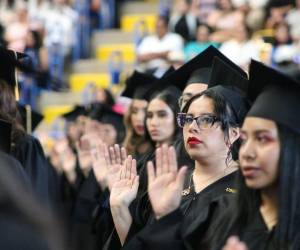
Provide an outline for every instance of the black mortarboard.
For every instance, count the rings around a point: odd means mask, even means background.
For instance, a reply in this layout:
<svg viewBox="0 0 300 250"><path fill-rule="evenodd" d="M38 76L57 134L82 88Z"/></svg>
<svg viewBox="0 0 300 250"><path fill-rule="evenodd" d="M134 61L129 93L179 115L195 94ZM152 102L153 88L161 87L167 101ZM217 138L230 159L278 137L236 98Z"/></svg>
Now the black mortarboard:
<svg viewBox="0 0 300 250"><path fill-rule="evenodd" d="M76 105L73 110L72 110L69 112L62 115L62 117L66 119L68 122L72 122L76 120L80 115L86 115L86 108L84 106Z"/></svg>
<svg viewBox="0 0 300 250"><path fill-rule="evenodd" d="M11 138L12 124L4 120L0 119L0 149L1 151L6 153L10 153L11 147Z"/></svg>
<svg viewBox="0 0 300 250"><path fill-rule="evenodd" d="M19 60L25 57L26 57L26 55L22 53L14 52L16 51L6 49L2 46L0 46L0 59L1 57L0 64L0 78L3 80L14 89L15 93L15 97L17 101L19 98L18 86L18 82L16 68L20 66L20 64Z"/></svg>
<svg viewBox="0 0 300 250"><path fill-rule="evenodd" d="M210 69L213 63L214 57L218 57L229 64L232 63L229 59L213 46L209 46L208 48L189 61L179 68L174 72L164 79L164 82L168 82L173 85L177 86L182 92L187 84L196 83L198 79L198 83L207 83L210 78L210 73L211 75ZM232 65L234 69L247 77L245 72L236 65Z"/></svg>
<svg viewBox="0 0 300 250"><path fill-rule="evenodd" d="M197 83L209 84L207 83L209 82L211 75L211 68L209 67L206 67L198 69L193 72L192 73L190 77L186 83L186 85Z"/></svg>
<svg viewBox="0 0 300 250"><path fill-rule="evenodd" d="M140 72L135 70L131 76L126 80L126 86L124 90L121 95L127 97L134 99L143 99L144 97L144 93L152 86L150 85L158 79L152 75L143 73Z"/></svg>
<svg viewBox="0 0 300 250"><path fill-rule="evenodd" d="M31 134L43 119L44 117L43 115L33 110L32 109L30 105L25 105L25 106L18 104L18 109L21 116L22 122L22 124L26 130L27 134Z"/></svg>
<svg viewBox="0 0 300 250"><path fill-rule="evenodd" d="M241 70L236 70L237 66L232 62L228 60L225 62L221 59L219 57L215 57L213 62L211 74L211 78L207 88L216 90L219 93L229 102L233 110L238 121L241 122L243 121L250 107L250 103L246 96L248 89L249 82L247 78L247 74ZM231 63L226 63L229 61Z"/></svg>
<svg viewBox="0 0 300 250"><path fill-rule="evenodd" d="M173 85L166 79L175 72L174 68L171 66L164 74L161 78L157 79L149 85L147 89L144 89L143 96L142 94L142 99L149 101L155 96L167 88Z"/></svg>
<svg viewBox="0 0 300 250"><path fill-rule="evenodd" d="M247 116L259 117L271 120L282 124L299 133L300 133L300 115L299 111L300 103L300 83L278 71L267 66L259 62L252 60L250 65L250 69L249 73L250 77L250 82L248 94L249 98L254 102Z"/></svg>

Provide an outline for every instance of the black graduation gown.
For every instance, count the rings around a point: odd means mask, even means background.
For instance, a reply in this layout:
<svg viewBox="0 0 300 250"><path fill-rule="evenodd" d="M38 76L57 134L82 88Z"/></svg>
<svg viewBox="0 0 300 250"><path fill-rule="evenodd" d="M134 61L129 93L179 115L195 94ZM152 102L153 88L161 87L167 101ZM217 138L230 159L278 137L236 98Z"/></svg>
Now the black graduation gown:
<svg viewBox="0 0 300 250"><path fill-rule="evenodd" d="M1 152L0 153L0 166L3 168L8 168L15 174L18 179L26 188L31 189L32 189L32 185L31 184L28 176L21 165L17 160L5 153Z"/></svg>
<svg viewBox="0 0 300 250"><path fill-rule="evenodd" d="M0 152L0 165L1 167L0 172L1 176L0 185L0 236L0 249L11 250L45 250L50 248L48 243L40 231L41 227L25 215L26 214L30 213L30 206L35 206L35 204L31 204L33 195L34 197L35 195L28 177L20 163L12 157L4 153ZM29 196L31 197L28 201ZM20 198L22 198L20 202Z"/></svg>
<svg viewBox="0 0 300 250"><path fill-rule="evenodd" d="M12 150L12 155L20 162L28 176L31 182L34 189L38 195L38 196L45 204L50 204L50 195L49 186L50 186L49 182L51 181L48 173L49 169L49 165L46 159L41 145L39 141L35 138L29 135L25 135L19 139L15 146Z"/></svg>
<svg viewBox="0 0 300 250"><path fill-rule="evenodd" d="M197 193L196 194L192 187L189 194L184 196L181 203L180 208L159 220L155 220L148 197L144 197L144 201L136 201L138 205L135 207L133 215L133 222L124 245L122 249L166 249L166 247L170 247L170 249L185 249L183 239L196 231L201 232L201 233L207 229L210 219L215 210L218 205L218 201L222 196L232 194L233 190L236 173L234 172L224 177ZM116 234L110 239L112 240L110 249L118 249L118 238ZM188 174L186 179L185 190L190 186L190 175Z"/></svg>
<svg viewBox="0 0 300 250"><path fill-rule="evenodd" d="M248 248L248 250L266 250L277 249L278 244L276 244L275 235L276 235L275 230L276 232L275 226L272 230L268 230L268 229L264 221L260 212L258 211L255 215L245 226L242 235L240 235L240 240L244 241L246 244Z"/></svg>
<svg viewBox="0 0 300 250"><path fill-rule="evenodd" d="M49 249L46 241L42 238L38 231L31 225L26 222L21 220L15 213L11 213L11 211L0 209L0 233L1 237L0 242L0 249L11 250L44 250Z"/></svg>

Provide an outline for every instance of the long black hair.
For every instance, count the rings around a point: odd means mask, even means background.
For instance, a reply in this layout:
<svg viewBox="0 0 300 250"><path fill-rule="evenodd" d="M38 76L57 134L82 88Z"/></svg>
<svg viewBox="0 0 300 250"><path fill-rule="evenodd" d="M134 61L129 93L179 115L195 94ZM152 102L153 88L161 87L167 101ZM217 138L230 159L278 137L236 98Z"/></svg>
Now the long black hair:
<svg viewBox="0 0 300 250"><path fill-rule="evenodd" d="M275 232L275 238L277 249L300 250L300 187L299 183L300 175L300 135L283 125L277 124L279 134L280 146L279 170L278 185L278 196L279 206L278 221ZM225 212L221 213L219 217L214 224L219 226L211 227L209 230L203 244L209 249L221 249L229 236L234 235L243 236L245 225L253 220L259 211L261 202L260 190L249 189L246 185L245 180L240 170L238 170L237 181L238 192L236 198L230 202L228 207ZM217 241L218 247L213 246Z"/></svg>

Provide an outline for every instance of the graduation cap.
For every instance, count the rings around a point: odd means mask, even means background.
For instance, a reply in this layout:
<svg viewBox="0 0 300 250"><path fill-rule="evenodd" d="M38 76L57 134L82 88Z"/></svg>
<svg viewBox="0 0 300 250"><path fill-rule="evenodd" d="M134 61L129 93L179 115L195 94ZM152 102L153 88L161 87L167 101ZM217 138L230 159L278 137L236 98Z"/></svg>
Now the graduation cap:
<svg viewBox="0 0 300 250"><path fill-rule="evenodd" d="M27 55L10 50L7 49L2 46L0 46L0 59L1 57L0 64L0 78L13 88L15 92L15 96L16 100L19 100L18 81L16 68L21 66L21 64L19 60L27 56Z"/></svg>
<svg viewBox="0 0 300 250"><path fill-rule="evenodd" d="M4 120L0 119L0 149L1 151L6 153L10 153L11 149L11 138L12 124Z"/></svg>
<svg viewBox="0 0 300 250"><path fill-rule="evenodd" d="M300 83L286 75L259 62L252 59L250 66L250 82L248 94L249 98L254 102L247 116L252 117L259 117L272 120L288 127L294 131L300 134L300 116L299 112L300 102Z"/></svg>
<svg viewBox="0 0 300 250"><path fill-rule="evenodd" d="M122 96L128 97L134 99L143 99L144 97L144 93L150 88L151 84L157 80L159 78L154 77L153 75L142 73L138 71L135 70L131 76L126 80L126 86L124 90L121 95Z"/></svg>
<svg viewBox="0 0 300 250"><path fill-rule="evenodd" d="M18 104L18 109L21 116L22 121L22 125L26 128L26 132L29 134L31 134L43 119L44 117L43 115L33 110L32 109L30 105L25 105L25 106Z"/></svg>
<svg viewBox="0 0 300 250"><path fill-rule="evenodd" d="M241 70L236 70L237 66L232 62L227 60L227 63L218 57L215 57L213 62L211 76L208 86L209 89L213 89L223 96L230 105L238 121L242 122L248 111L250 107L250 103L247 98L247 94L249 82L247 78L244 77L248 75L240 69Z"/></svg>
<svg viewBox="0 0 300 250"><path fill-rule="evenodd" d="M190 77L186 83L186 85L197 83L209 84L207 83L209 82L211 75L211 68L209 67L206 67L195 70L190 76Z"/></svg>
<svg viewBox="0 0 300 250"><path fill-rule="evenodd" d="M78 117L81 115L86 115L87 112L85 107L84 106L76 105L73 110L70 111L62 115L62 117L66 119L69 122L74 122L77 118Z"/></svg>

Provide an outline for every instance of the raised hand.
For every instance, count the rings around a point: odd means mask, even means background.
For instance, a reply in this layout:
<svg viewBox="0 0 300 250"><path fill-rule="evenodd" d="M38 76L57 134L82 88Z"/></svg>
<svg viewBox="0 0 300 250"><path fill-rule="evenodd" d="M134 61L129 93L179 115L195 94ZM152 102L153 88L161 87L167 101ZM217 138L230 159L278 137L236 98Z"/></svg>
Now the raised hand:
<svg viewBox="0 0 300 250"><path fill-rule="evenodd" d="M64 172L70 172L75 171L76 165L76 157L71 148L67 148L61 156L61 165Z"/></svg>
<svg viewBox="0 0 300 250"><path fill-rule="evenodd" d="M119 173L119 180L115 181L115 182L112 187L110 197L110 204L113 208L115 206L122 207L120 206L128 207L131 203L136 197L138 189L139 183L139 177L137 176L136 167L136 160L131 158L133 157L132 156L128 156L126 160Z"/></svg>
<svg viewBox="0 0 300 250"><path fill-rule="evenodd" d="M132 159L132 157L128 156L125 162L122 167L119 175L119 179L113 184L110 196L110 204L111 212L117 233L123 246L123 244L127 236L130 227L132 223L132 219L131 215L129 211L129 206L136 197L138 189L139 183L139 178L136 173L136 160Z"/></svg>
<svg viewBox="0 0 300 250"><path fill-rule="evenodd" d="M111 190L113 186L114 183L119 179L120 175L119 176L122 167L126 162L127 156L126 149L123 147L120 148L118 144L115 144L112 148L112 145L109 149L109 156L111 157L107 157L108 162L110 159L110 167L108 170L108 174L107 178L108 186L109 190ZM136 165L134 168L136 169Z"/></svg>
<svg viewBox="0 0 300 250"><path fill-rule="evenodd" d="M224 250L248 250L248 249L245 243L240 241L238 237L234 236L231 236L227 241L225 246L221 249Z"/></svg>
<svg viewBox="0 0 300 250"><path fill-rule="evenodd" d="M164 145L156 150L156 170L155 170L152 162L148 162L147 166L148 174L148 193L152 206L154 212L157 219L162 217L170 213L178 208L180 204L181 199L181 195L183 188L184 183L185 175L187 168L183 167L178 170L176 156L174 147L169 147L166 145Z"/></svg>
<svg viewBox="0 0 300 250"><path fill-rule="evenodd" d="M79 164L80 168L84 174L85 175L87 176L90 169L91 169L92 165L91 148L91 139L90 141L91 135L87 134L85 134L80 138L79 142L76 143L76 148L78 155Z"/></svg>
<svg viewBox="0 0 300 250"><path fill-rule="evenodd" d="M108 148L106 144L100 141L96 146L92 148L91 152L92 158L92 164L94 173L97 180L103 190L107 187L111 190L113 183L119 178L119 174L122 165L125 161L127 156L125 148L121 148L117 144L112 147Z"/></svg>

